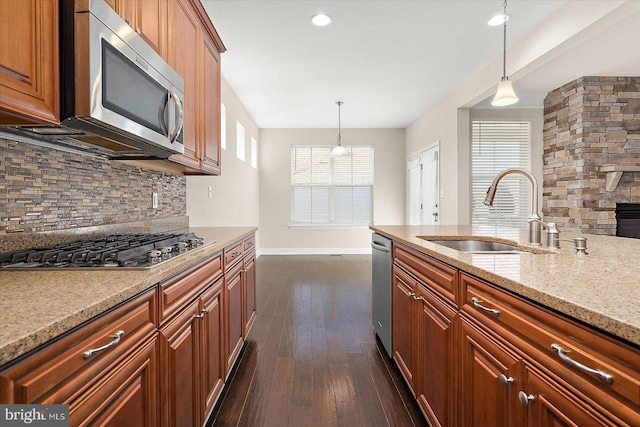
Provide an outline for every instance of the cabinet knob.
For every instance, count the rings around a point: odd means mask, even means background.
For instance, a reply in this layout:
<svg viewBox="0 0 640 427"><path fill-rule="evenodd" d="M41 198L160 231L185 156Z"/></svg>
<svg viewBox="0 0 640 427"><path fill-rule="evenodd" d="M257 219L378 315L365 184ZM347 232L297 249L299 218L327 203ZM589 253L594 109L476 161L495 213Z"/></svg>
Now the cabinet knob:
<svg viewBox="0 0 640 427"><path fill-rule="evenodd" d="M519 400L522 405L526 406L532 403L536 400L535 396L531 395L532 394L527 394L523 391L519 391L518 396Z"/></svg>
<svg viewBox="0 0 640 427"><path fill-rule="evenodd" d="M128 18L125 18L125 23L126 21L127 25L131 26L131 22L132 22L130 18L126 17Z"/></svg>
<svg viewBox="0 0 640 427"><path fill-rule="evenodd" d="M135 31L139 36L141 33L141 32L140 28L136 28Z"/></svg>
<svg viewBox="0 0 640 427"><path fill-rule="evenodd" d="M502 374L499 376L499 380L502 386L505 387L515 382L514 378L512 377L508 377L503 374Z"/></svg>

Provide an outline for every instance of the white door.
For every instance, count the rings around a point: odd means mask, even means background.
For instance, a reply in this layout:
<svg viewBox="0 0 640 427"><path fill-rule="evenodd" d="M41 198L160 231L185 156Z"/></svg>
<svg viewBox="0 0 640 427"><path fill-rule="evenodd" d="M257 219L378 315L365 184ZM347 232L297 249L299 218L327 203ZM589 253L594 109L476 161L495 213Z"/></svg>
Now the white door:
<svg viewBox="0 0 640 427"><path fill-rule="evenodd" d="M439 145L437 144L428 149L409 158L407 164L407 198L408 202L407 213L407 219L408 225L435 225L439 224Z"/></svg>
<svg viewBox="0 0 640 427"><path fill-rule="evenodd" d="M422 225L422 202L421 191L422 185L421 170L420 155L409 158L407 167L408 175L407 183L408 189L408 225Z"/></svg>

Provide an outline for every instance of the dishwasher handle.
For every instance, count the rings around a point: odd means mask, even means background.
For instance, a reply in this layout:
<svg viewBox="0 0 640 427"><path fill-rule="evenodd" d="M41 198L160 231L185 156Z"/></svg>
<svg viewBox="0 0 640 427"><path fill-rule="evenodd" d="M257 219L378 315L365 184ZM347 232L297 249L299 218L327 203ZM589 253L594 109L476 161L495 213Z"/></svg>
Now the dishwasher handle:
<svg viewBox="0 0 640 427"><path fill-rule="evenodd" d="M390 252L390 249L374 241L372 241L371 244L372 248L383 252Z"/></svg>

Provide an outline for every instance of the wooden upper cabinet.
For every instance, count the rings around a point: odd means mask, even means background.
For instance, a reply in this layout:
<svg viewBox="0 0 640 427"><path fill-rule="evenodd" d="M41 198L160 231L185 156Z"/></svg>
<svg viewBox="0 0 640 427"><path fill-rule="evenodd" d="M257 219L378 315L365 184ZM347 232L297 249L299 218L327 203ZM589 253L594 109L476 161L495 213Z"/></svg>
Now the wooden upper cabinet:
<svg viewBox="0 0 640 427"><path fill-rule="evenodd" d="M59 123L60 114L59 95L58 0L23 0L17 8L15 0L0 0L0 125L16 125L36 123Z"/></svg>
<svg viewBox="0 0 640 427"><path fill-rule="evenodd" d="M196 52L201 52L198 48L200 34L200 26L196 13L188 0L177 0L169 2L169 41L170 49L168 53L169 64L184 78L184 125L183 130L184 154L171 155L170 160L196 169L200 169L200 161L197 155L197 142L199 137L197 126L197 114L198 96L197 87L198 71L197 67L198 63Z"/></svg>
<svg viewBox="0 0 640 427"><path fill-rule="evenodd" d="M168 19L167 40L170 47L167 56L169 63L184 79L184 110L185 118L183 134L184 144L184 153L171 156L169 160L188 167L182 171L186 174L220 174L220 55L225 49L200 2L191 0L175 0L168 3Z"/></svg>
<svg viewBox="0 0 640 427"><path fill-rule="evenodd" d="M213 42L207 37L203 37L202 64L202 74L199 80L201 87L199 91L203 95L199 102L200 114L200 128L202 139L200 146L201 151L200 156L203 170L218 175L220 174L220 152L221 148L220 139L220 56L218 51Z"/></svg>
<svg viewBox="0 0 640 427"><path fill-rule="evenodd" d="M166 58L166 36L167 14L167 0L106 0L118 13L149 45L164 58Z"/></svg>

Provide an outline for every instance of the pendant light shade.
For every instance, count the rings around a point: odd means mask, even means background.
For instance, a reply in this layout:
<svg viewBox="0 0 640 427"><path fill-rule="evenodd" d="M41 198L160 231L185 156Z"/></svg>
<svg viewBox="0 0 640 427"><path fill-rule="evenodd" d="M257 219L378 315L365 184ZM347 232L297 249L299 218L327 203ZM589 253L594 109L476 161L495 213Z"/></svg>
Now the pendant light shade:
<svg viewBox="0 0 640 427"><path fill-rule="evenodd" d="M506 106L514 104L518 102L519 100L513 89L512 82L505 77L500 82L496 94L493 99L491 103L494 106Z"/></svg>
<svg viewBox="0 0 640 427"><path fill-rule="evenodd" d="M506 75L506 36L507 20L511 17L507 13L507 1L505 0L503 6L504 10L503 17L503 74L496 93L491 103L494 106L508 106L516 103L520 100L515 93L512 83Z"/></svg>
<svg viewBox="0 0 640 427"><path fill-rule="evenodd" d="M336 103L338 106L339 111L338 118L338 136L337 145L333 146L333 147L329 155L333 157L340 156L345 156L350 154L348 149L341 145L341 106L343 103L343 101L337 101Z"/></svg>

